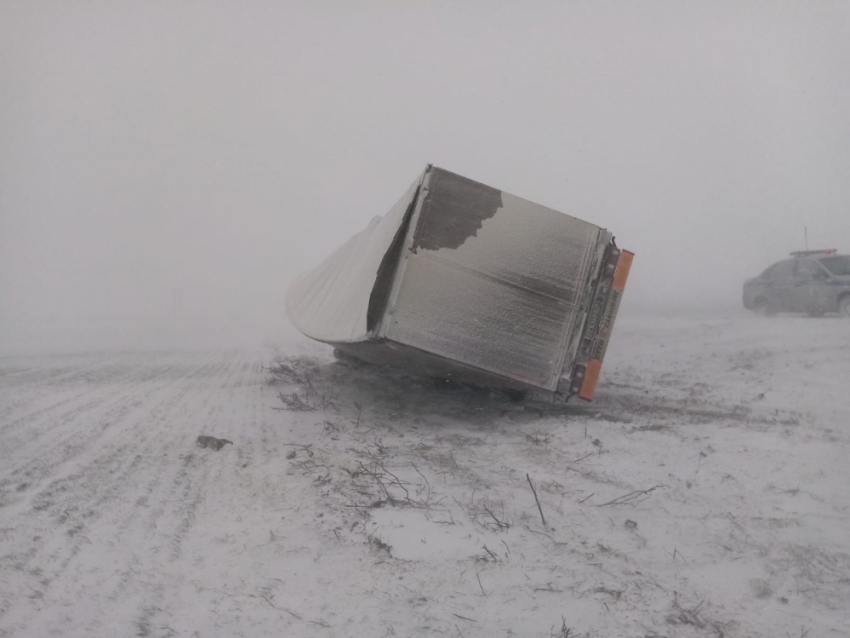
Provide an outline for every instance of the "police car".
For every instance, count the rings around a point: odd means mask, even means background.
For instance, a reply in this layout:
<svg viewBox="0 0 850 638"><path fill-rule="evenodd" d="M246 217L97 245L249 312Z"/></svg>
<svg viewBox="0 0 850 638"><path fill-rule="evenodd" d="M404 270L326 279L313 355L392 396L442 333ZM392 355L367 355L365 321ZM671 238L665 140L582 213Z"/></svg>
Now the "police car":
<svg viewBox="0 0 850 638"><path fill-rule="evenodd" d="M743 288L744 307L762 316L771 316L781 312L804 312L813 317L835 312L850 319L850 256L837 254L836 249L793 252L790 259L773 264L757 277L746 281Z"/></svg>

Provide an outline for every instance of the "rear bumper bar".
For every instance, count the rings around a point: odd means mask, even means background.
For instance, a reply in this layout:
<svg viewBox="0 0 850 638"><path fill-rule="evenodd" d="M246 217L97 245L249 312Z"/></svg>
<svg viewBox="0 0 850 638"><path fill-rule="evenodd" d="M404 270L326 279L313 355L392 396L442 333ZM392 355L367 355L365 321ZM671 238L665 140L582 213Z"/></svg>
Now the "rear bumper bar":
<svg viewBox="0 0 850 638"><path fill-rule="evenodd" d="M634 253L611 246L589 311L572 378L570 392L588 401L593 400L602 365L634 257Z"/></svg>

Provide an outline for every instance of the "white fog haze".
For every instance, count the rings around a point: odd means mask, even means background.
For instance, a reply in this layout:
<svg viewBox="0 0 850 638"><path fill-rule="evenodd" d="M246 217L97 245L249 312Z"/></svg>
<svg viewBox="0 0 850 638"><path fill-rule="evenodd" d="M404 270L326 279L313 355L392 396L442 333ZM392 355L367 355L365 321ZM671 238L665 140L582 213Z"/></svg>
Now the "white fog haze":
<svg viewBox="0 0 850 638"><path fill-rule="evenodd" d="M0 0L0 638L350 638L850 638L850 115L850 1L492 0Z"/></svg>
<svg viewBox="0 0 850 638"><path fill-rule="evenodd" d="M850 228L850 75L850 10L845 3L539 3L534 9L515 3L214 3L4 2L0 8L0 304L4 348L22 337L68 348L76 337L132 346L159 333L280 336L290 331L283 309L284 292L294 276L312 267L376 215L383 215L428 162L611 229L621 245L638 253L626 303L630 309L738 308L742 281L802 246L807 226L810 246L846 249ZM173 316L174 290L182 291L182 316Z"/></svg>

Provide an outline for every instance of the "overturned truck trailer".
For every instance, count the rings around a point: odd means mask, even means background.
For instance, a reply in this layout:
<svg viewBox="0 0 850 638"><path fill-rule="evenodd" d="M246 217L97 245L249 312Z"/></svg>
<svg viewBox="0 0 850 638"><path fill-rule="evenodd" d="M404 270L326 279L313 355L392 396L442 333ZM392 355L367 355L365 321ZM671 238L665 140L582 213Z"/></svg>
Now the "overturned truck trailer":
<svg viewBox="0 0 850 638"><path fill-rule="evenodd" d="M509 390L534 390L562 400L574 395L591 401L634 254L618 249L610 231L430 165L387 214L377 218L311 272L298 279L288 291L286 302L289 319L305 335L367 362L397 366L411 372Z"/></svg>

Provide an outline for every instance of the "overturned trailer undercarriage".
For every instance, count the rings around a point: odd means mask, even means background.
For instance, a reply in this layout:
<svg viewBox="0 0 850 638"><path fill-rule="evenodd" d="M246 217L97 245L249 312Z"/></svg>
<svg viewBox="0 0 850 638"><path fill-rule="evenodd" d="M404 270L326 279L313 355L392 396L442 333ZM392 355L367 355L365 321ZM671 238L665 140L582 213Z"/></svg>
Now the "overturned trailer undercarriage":
<svg viewBox="0 0 850 638"><path fill-rule="evenodd" d="M587 400L592 399L633 256L617 248L610 231L430 165L386 215L377 218L316 268L296 281L287 293L287 312L293 324L304 334L364 361L403 367L415 373L498 388L538 391L560 400L575 395Z"/></svg>

